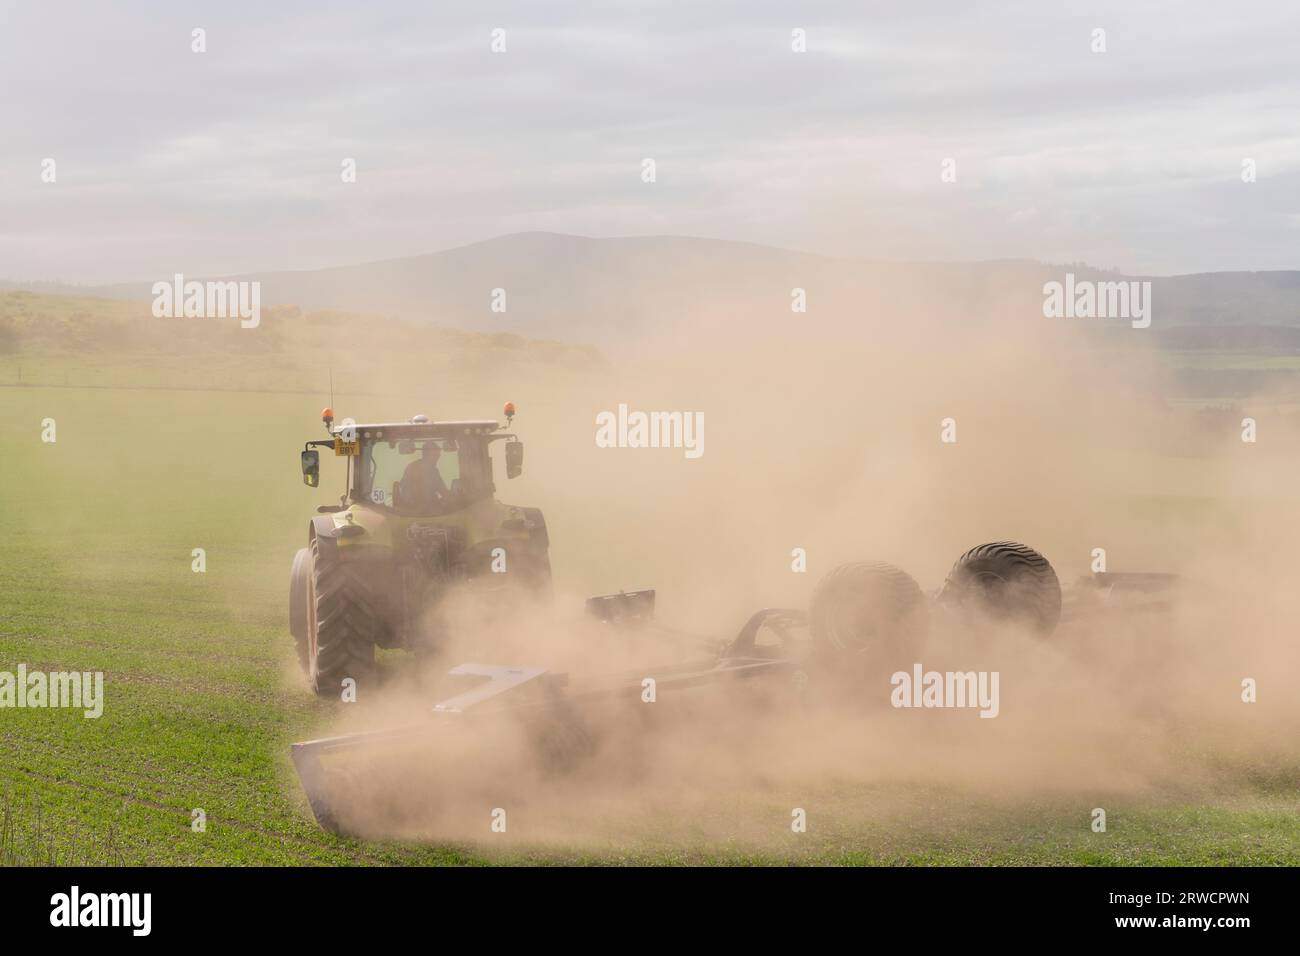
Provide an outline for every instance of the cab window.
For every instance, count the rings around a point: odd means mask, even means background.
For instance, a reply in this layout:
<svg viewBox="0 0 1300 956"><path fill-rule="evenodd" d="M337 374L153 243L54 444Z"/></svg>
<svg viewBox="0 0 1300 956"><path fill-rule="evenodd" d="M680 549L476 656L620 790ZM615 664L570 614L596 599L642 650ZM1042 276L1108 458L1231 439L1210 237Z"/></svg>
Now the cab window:
<svg viewBox="0 0 1300 956"><path fill-rule="evenodd" d="M380 440L370 443L363 454L363 466L368 479L361 493L371 502L401 512L421 514L431 514L453 509L462 492L460 452L455 439L416 439Z"/></svg>

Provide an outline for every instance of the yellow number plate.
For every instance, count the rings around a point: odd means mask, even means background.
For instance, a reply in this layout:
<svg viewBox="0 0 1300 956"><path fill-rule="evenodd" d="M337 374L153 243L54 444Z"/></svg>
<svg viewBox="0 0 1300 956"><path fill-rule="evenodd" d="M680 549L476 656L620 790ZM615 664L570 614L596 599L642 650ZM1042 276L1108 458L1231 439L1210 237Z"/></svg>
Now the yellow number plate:
<svg viewBox="0 0 1300 956"><path fill-rule="evenodd" d="M340 438L335 438L334 449L336 456L343 456L352 457L359 456L360 450L359 442L355 441L351 442L346 442Z"/></svg>

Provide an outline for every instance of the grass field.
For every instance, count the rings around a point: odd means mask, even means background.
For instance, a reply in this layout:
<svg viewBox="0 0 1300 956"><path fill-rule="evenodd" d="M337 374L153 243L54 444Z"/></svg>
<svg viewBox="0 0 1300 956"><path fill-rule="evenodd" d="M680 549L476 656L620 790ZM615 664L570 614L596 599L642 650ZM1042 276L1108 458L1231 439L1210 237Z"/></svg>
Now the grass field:
<svg viewBox="0 0 1300 956"><path fill-rule="evenodd" d="M302 488L294 460L302 439L314 436L312 399L284 392L138 388L129 369L117 368L89 387L42 384L0 386L0 668L104 671L107 699L103 718L91 721L70 710L0 710L0 862L14 864L474 864L496 862L784 862L947 864L1300 864L1300 767L1273 768L1233 791L1185 789L1156 799L1117 794L1109 798L1110 830L1094 835L1076 799L986 803L948 792L904 787L833 795L854 807L926 805L923 823L902 812L851 815L755 850L743 841L689 846L658 843L652 835L596 847L492 846L490 834L473 847L366 842L335 837L315 827L288 761L288 745L327 728L338 705L316 701L298 677L287 632L287 571L312 506L330 496ZM780 797L750 794L728 810L761 818ZM70 363L27 358L26 364L52 374ZM41 442L42 421L57 422L57 442ZM191 570L195 547L206 550L206 573ZM206 832L191 831L191 810L206 813ZM0 365L0 380L20 361L9 355Z"/></svg>
<svg viewBox="0 0 1300 956"><path fill-rule="evenodd" d="M248 428L232 457L208 454L232 438L242 414L293 421L302 402L290 397L196 392L109 392L87 389L4 389L0 447L6 481L0 501L0 578L4 583L0 665L105 671L108 700L101 720L57 710L0 710L3 860L14 864L51 862L209 864L472 863L488 860L741 861L755 858L744 846L655 849L653 842L606 852L450 847L366 843L337 838L317 829L295 784L287 746L324 726L333 706L315 701L294 677L285 619L285 572L297 540L304 504L291 453L300 434L273 428ZM974 806L941 793L917 795L945 807L941 825L883 821L850 832L822 827L783 854L768 847L758 859L864 863L1300 863L1300 802L1293 785L1264 781L1249 798L1189 793L1160 806L1117 797L1108 834L1092 834L1074 805ZM283 472L254 478L243 467L250 458L284 463ZM41 444L38 423L47 416L59 422L56 444ZM206 549L207 573L190 570L194 547ZM191 832L190 811L206 811L207 832Z"/></svg>

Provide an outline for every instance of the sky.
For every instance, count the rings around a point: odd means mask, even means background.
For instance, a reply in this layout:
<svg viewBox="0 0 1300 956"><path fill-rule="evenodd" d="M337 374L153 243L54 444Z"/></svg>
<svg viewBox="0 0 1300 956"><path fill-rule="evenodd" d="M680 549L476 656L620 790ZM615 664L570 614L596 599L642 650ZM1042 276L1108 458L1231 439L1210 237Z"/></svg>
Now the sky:
<svg viewBox="0 0 1300 956"><path fill-rule="evenodd" d="M308 269L426 253L518 231L550 231L592 236L680 235L742 240L842 257L900 260L1041 259L1151 274L1300 268L1300 4L1292 2L952 2L658 0L574 2L73 2L0 2L0 279L111 282L170 275ZM348 158L356 161L355 183L342 181ZM193 30L204 30L205 52L194 52ZM504 31L504 52L492 51L494 29ZM795 29L805 31L806 51L793 50ZM1242 182L1245 160L1254 162L1255 182ZM646 159L654 160L654 182L643 181Z"/></svg>

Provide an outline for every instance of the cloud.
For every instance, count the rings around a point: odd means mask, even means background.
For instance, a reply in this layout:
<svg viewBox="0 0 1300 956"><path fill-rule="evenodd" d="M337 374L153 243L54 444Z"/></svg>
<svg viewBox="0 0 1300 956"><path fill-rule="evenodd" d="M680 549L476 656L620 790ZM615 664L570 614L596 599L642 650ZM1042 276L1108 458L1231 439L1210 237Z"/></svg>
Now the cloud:
<svg viewBox="0 0 1300 956"><path fill-rule="evenodd" d="M374 7L352 3L102 4L10 5L0 37L0 174L6 206L0 241L4 277L115 280L159 274L312 267L429 251L526 228L609 235L678 233L750 240L832 254L877 257L1085 259L1138 272L1295 268L1297 200L1300 196L1300 62L1293 56L1300 10L1268 3L1099 3L1085 9L1028 3L824 3L808 9L770 2L539 5L532 2ZM58 183L40 183L43 157L57 159ZM1239 182L1244 157L1258 161L1258 183ZM358 183L339 181L343 157L357 160ZM939 162L956 159L958 182L940 183ZM507 53L490 52L490 30L507 30ZM808 53L790 52L790 32L807 30ZM640 162L656 159L657 183L640 182ZM207 53L190 52L195 27L207 30ZM1107 53L1089 51L1095 27L1106 29Z"/></svg>

